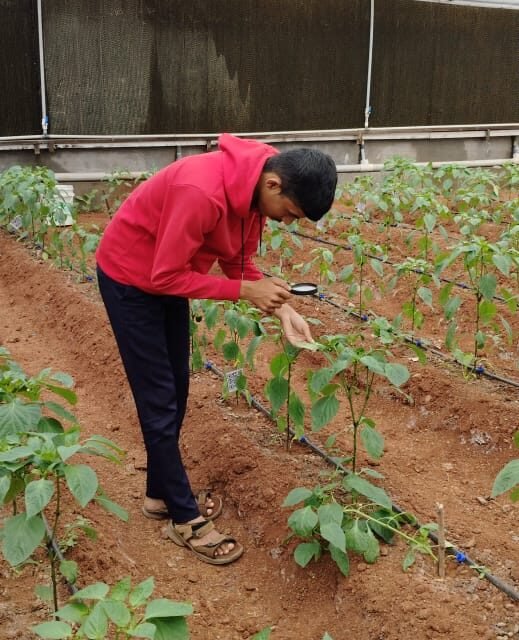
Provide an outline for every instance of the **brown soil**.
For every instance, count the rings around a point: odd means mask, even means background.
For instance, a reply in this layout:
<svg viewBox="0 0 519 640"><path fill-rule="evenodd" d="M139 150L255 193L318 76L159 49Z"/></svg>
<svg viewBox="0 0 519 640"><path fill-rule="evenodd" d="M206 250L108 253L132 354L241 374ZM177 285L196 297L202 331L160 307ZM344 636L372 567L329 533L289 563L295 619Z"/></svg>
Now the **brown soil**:
<svg viewBox="0 0 519 640"><path fill-rule="evenodd" d="M100 580L111 583L129 574L135 583L151 575L156 579L155 595L193 602L195 611L188 621L193 640L236 640L249 637L266 626L272 626L272 640L321 640L326 630L335 640L382 640L519 638L518 604L465 565L448 560L446 579L439 580L433 562L422 558L406 573L401 568L405 545L385 546L381 559L371 566L354 556L349 577L345 579L328 557L301 570L290 555L295 543L285 544L289 511L280 505L291 488L316 485L326 463L297 443L287 453L271 422L245 404L222 401L220 380L209 371L192 375L190 402L183 432L184 457L194 486L210 486L224 496L225 506L218 528L231 531L247 548L242 560L223 568L205 565L161 536L162 525L140 515L145 475L145 459L134 408L103 308L91 283L77 284L70 276L34 259L25 247L2 235L0 239L0 341L27 372L34 374L46 366L73 374L79 399L76 411L85 434L100 434L111 439L128 452L122 466L91 460L108 495L132 514L127 525L93 505L83 511L100 533L97 541L82 539L66 556L79 561L81 585ZM404 388L412 402L378 385L369 413L386 439L386 453L375 469L385 475L384 485L397 505L414 513L423 523L435 520L436 502L444 503L449 540L514 588L519 590L518 507L506 498L488 499L496 473L515 454L510 443L517 424L519 400L517 389L486 380L466 379L457 368L432 360L423 366L413 360L411 352L401 352L413 375ZM0 566L0 638L33 638L26 629L49 616L46 606L34 597L34 585L47 581L46 564L30 564L17 573L3 562ZM335 308L314 299L296 299L295 306L306 315L320 318L327 333L347 332L354 322ZM254 394L261 395L270 354L267 349L259 354L257 375L251 385ZM302 389L305 370L322 364L315 354L303 353L295 386ZM338 421L315 439L320 442L333 431L339 431L338 445L347 452L348 442ZM394 297L378 304L397 305Z"/></svg>

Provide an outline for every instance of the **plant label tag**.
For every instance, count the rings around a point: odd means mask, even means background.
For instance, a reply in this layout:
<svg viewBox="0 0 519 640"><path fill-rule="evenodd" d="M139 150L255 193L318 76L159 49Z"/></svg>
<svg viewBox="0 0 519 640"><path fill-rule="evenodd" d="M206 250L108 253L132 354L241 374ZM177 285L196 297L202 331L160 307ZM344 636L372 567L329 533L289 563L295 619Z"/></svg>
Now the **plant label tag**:
<svg viewBox="0 0 519 640"><path fill-rule="evenodd" d="M238 391L237 380L243 374L243 369L239 368L225 373L225 378L228 392L231 393Z"/></svg>
<svg viewBox="0 0 519 640"><path fill-rule="evenodd" d="M10 222L8 226L9 231L15 232L19 230L22 226L22 218L20 215L16 215Z"/></svg>

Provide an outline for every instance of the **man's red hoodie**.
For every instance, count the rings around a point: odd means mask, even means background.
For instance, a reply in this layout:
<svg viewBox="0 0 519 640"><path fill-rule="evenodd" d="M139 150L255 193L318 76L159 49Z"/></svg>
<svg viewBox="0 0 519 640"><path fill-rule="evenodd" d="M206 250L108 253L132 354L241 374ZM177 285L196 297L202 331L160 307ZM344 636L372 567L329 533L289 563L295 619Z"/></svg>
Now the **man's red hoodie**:
<svg viewBox="0 0 519 640"><path fill-rule="evenodd" d="M243 280L259 280L262 276L250 258L256 251L261 230L259 213L251 209L254 192L266 160L277 152L273 147L256 141L240 139L224 133L219 139L219 151L184 158L169 165L136 188L122 205L105 230L96 257L99 267L110 277L120 283L134 286L151 294L234 300L239 298L243 254ZM217 260L227 278L207 274Z"/></svg>

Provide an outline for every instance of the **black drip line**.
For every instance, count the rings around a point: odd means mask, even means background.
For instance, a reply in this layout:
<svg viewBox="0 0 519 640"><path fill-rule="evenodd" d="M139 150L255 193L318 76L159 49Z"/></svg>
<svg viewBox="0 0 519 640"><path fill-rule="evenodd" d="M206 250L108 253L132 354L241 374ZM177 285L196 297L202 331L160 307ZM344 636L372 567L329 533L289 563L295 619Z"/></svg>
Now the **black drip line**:
<svg viewBox="0 0 519 640"><path fill-rule="evenodd" d="M284 230L287 233L291 233L294 235L320 243L342 249L348 251L353 251L352 247L348 245L343 245L323 238L309 235L298 231L288 232ZM439 277L438 279L440 282L444 282L466 290L474 291L474 288L464 283L461 283L451 279ZM370 258L395 268L395 263L389 260L384 259L372 254L366 253L365 255ZM421 275L426 275L430 276L430 274L419 269L411 269L408 271ZM493 296L494 300L504 303L507 303L506 299L500 296Z"/></svg>
<svg viewBox="0 0 519 640"><path fill-rule="evenodd" d="M469 366L467 367L458 361L447 356L439 350L427 344L427 341L422 339L409 337L404 334L394 334L401 338L407 343L413 345L431 353L445 362L459 367L463 367L469 371L483 377L512 386L519 389L519 381L506 378L488 371L483 365ZM374 314L360 314L353 310L339 304L323 293L311 294L306 297L312 297L324 302L336 308L347 315L353 317L362 322L367 322L370 316L376 318ZM272 274L262 271L263 275L272 278Z"/></svg>
<svg viewBox="0 0 519 640"><path fill-rule="evenodd" d="M459 564L466 564L476 571L513 600L519 601L519 594L511 585L489 572L483 567L472 559L464 552L456 548L453 544L449 542L446 547L446 552L454 557ZM331 465L348 475L352 472L349 470L319 447L310 441L306 436L303 436L297 441L307 446ZM267 408L253 396L249 396L248 400L252 406L263 414L272 421L274 421L274 417L271 411ZM213 372L221 378L223 378L225 374L210 361L206 361L205 365L205 369ZM405 516L408 512L404 510L392 502L392 509L397 513ZM428 532L428 536L434 544L438 545L438 537L432 532ZM417 530L423 525L416 521L409 520L408 523L417 528ZM289 427L289 433L292 437L296 434ZM240 391L240 394L247 399L246 395L244 391Z"/></svg>

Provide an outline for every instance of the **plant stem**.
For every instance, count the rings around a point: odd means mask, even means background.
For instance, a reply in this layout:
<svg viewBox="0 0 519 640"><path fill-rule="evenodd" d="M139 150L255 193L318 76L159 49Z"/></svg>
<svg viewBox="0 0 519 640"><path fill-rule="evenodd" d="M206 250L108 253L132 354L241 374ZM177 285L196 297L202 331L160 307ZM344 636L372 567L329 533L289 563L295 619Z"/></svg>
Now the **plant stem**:
<svg viewBox="0 0 519 640"><path fill-rule="evenodd" d="M346 507L345 510L347 513L351 513L361 517L366 520L374 522L388 530L398 535L412 545L419 545L421 549L429 555L436 561L437 559L430 547L418 544L413 537L406 534L402 531L370 515L365 513L359 509Z"/></svg>

